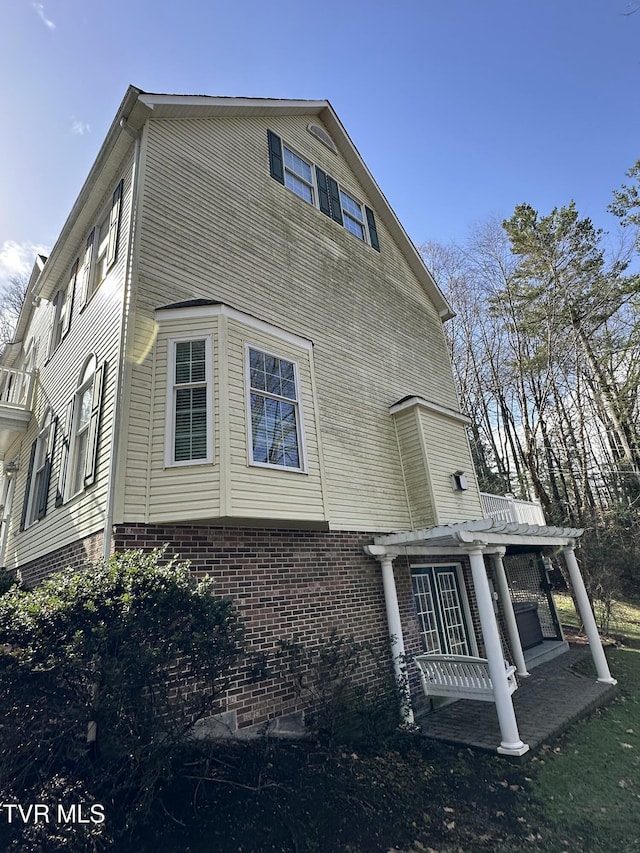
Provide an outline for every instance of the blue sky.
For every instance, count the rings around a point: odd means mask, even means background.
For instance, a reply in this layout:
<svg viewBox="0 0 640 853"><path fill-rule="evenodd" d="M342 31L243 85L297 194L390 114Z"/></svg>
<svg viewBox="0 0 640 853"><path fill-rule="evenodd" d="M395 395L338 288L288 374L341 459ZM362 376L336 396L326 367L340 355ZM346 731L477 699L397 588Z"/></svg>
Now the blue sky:
<svg viewBox="0 0 640 853"><path fill-rule="evenodd" d="M640 12L626 15L640 4L634 0L399 0L296 2L171 0L4 0L0 38L0 116L0 283L11 272L30 269L35 251L52 247L130 82L150 92L329 99L414 243L463 241L472 225L491 216L506 218L524 200L544 213L575 198L580 214L613 233L618 223L605 212L613 189L623 183L625 171L640 157Z"/></svg>

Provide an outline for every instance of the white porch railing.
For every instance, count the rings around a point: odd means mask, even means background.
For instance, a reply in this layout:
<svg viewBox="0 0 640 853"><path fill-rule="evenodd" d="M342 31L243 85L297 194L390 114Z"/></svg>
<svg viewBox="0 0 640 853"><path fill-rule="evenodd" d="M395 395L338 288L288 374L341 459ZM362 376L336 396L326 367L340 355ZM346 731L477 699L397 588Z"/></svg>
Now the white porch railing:
<svg viewBox="0 0 640 853"><path fill-rule="evenodd" d="M501 496L485 493L480 493L482 508L484 517L496 520L546 526L546 522L540 503L521 500L509 495Z"/></svg>
<svg viewBox="0 0 640 853"><path fill-rule="evenodd" d="M13 409L30 410L34 383L34 371L27 371L4 367L0 367L0 407L8 407Z"/></svg>

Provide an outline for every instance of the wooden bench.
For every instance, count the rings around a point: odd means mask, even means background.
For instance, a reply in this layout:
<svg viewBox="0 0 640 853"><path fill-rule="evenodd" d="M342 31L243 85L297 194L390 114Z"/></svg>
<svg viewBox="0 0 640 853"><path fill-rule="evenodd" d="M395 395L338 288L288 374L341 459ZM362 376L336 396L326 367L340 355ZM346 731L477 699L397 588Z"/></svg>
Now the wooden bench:
<svg viewBox="0 0 640 853"><path fill-rule="evenodd" d="M486 701L495 701L493 686L489 673L488 661L483 658L459 655L433 654L422 654L414 658L419 670L424 691L428 697L438 696ZM515 666L511 666L505 660L505 667L510 693L514 692L518 687L515 675Z"/></svg>

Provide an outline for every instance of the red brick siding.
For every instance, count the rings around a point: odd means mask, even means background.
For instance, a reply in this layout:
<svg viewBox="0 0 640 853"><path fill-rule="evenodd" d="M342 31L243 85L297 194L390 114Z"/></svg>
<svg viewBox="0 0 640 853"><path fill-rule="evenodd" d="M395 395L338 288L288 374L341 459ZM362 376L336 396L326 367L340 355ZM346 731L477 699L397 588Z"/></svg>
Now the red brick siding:
<svg viewBox="0 0 640 853"><path fill-rule="evenodd" d="M361 533L140 524L115 527L111 549L119 551L140 548L147 551L167 545L166 558L178 557L191 562L192 570L199 575L210 574L215 580L220 594L232 597L245 623L249 661L238 670L226 695L227 709L236 711L239 727L255 724L304 707L291 679L268 675L257 679L254 669L256 656L272 657L279 649L279 640L293 640L313 648L334 631L341 635L353 635L358 642L372 641L381 661L388 660L388 631L379 562L363 553L363 546L372 542L375 533ZM411 654L423 652L411 585L411 565L461 563L479 654L484 655L468 557L462 556L397 557L393 564L406 651ZM26 584L33 585L52 572L68 566L81 569L102 556L102 532L20 567ZM380 669L372 661L363 667L359 678L381 683ZM417 671L409 667L411 689L416 697L422 696Z"/></svg>
<svg viewBox="0 0 640 853"><path fill-rule="evenodd" d="M60 549L51 552L33 561L23 564L19 567L20 575L26 587L33 587L49 575L68 567L79 570L84 568L102 558L103 546L103 531L99 532L80 540L75 541Z"/></svg>
<svg viewBox="0 0 640 853"><path fill-rule="evenodd" d="M252 655L263 654L269 657L278 651L280 639L296 640L307 646L317 645L335 629L338 634L354 636L357 641L372 641L383 660L387 646L387 624L379 563L363 554L363 546L371 542L373 534L186 526L124 525L114 530L114 546L117 551L138 548L147 550L167 544L167 557L178 556L191 562L192 570L200 575L208 574L215 579L219 592L232 598L245 622L247 650ZM240 726L260 723L276 715L292 712L302 707L291 680L277 677L254 679L251 662L239 670L227 695L228 709L237 711ZM381 677L372 661L363 667L359 677L369 680Z"/></svg>

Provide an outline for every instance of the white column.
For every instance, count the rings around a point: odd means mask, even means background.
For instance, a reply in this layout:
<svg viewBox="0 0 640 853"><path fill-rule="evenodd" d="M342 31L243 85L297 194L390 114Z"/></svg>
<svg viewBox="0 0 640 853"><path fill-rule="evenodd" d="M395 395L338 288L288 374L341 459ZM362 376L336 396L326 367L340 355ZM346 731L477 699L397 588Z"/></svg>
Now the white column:
<svg viewBox="0 0 640 853"><path fill-rule="evenodd" d="M529 750L529 745L524 743L520 737L507 678L501 644L493 606L493 601L484 564L482 547L468 549L482 632L487 656L489 672L492 682L495 702L502 739L497 751L502 754L521 756Z"/></svg>
<svg viewBox="0 0 640 853"><path fill-rule="evenodd" d="M568 569L580 617L588 638L591 652L599 682L612 684L618 683L611 675L601 642L595 619L580 570L574 552L574 546L568 546L562 549Z"/></svg>
<svg viewBox="0 0 640 853"><path fill-rule="evenodd" d="M396 680L403 693L402 713L405 723L413 723L414 719L411 703L405 657L405 650L396 588L393 569L393 561L394 557L387 554L383 546L367 546L364 550L380 562L381 568L389 635L391 643L391 650Z"/></svg>
<svg viewBox="0 0 640 853"><path fill-rule="evenodd" d="M523 652L515 615L502 558L507 550L503 548L491 554L497 582L499 598L501 602L517 673L521 677L529 677Z"/></svg>

